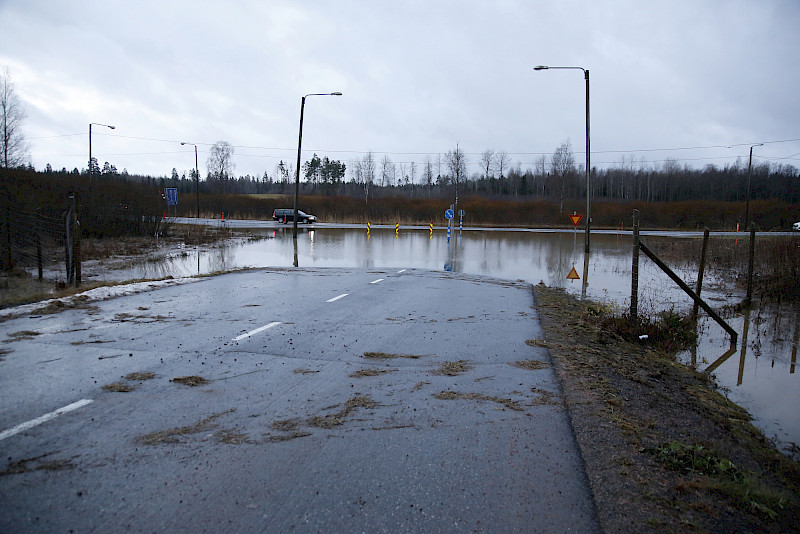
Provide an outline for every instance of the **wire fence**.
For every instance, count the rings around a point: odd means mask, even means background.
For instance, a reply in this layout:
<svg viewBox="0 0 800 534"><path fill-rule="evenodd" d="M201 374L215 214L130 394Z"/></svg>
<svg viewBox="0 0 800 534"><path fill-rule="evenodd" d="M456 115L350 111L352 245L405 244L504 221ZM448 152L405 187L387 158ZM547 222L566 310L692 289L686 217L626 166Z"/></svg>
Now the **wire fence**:
<svg viewBox="0 0 800 534"><path fill-rule="evenodd" d="M38 211L28 211L5 201L0 216L0 270L11 273L27 272L41 280L45 277L74 284L75 260L71 244L71 226L74 222L74 210L67 208L60 217L42 213Z"/></svg>

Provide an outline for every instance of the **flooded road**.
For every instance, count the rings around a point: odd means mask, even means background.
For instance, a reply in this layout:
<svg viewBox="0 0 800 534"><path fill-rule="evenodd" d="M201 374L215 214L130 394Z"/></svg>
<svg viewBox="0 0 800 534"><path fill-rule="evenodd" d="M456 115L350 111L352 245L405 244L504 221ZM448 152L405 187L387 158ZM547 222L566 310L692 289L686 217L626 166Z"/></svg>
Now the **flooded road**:
<svg viewBox="0 0 800 534"><path fill-rule="evenodd" d="M629 234L597 233L592 236L592 254L584 255L583 232L537 232L469 230L454 232L448 241L445 230L402 229L374 228L368 234L363 227L337 228L301 228L295 245L290 228L277 226L270 228L251 228L251 236L210 250L189 247L169 252L166 259L155 261L135 261L116 271L106 271L88 262L84 269L84 279L118 279L178 277L251 267L291 267L296 260L300 267L417 268L478 274L544 284L627 311L631 295L632 238ZM800 419L795 412L800 403L800 370L795 372L800 321L800 307L787 305L758 306L758 301L748 318L740 314L726 319L739 334L739 343L734 352L730 351L730 340L722 328L701 314L697 347L678 356L684 362L703 370L710 367L727 396L750 411L757 425L786 452L797 455L800 441ZM693 303L653 262L643 257L640 261L639 313L652 313L671 309L686 314ZM694 234L683 236L648 235L642 239L687 283L694 288L702 240ZM742 301L744 291L734 285L732 277L711 270L706 271L702 296L715 310ZM746 246L747 238L712 237L710 258L713 263L715 244L725 240L726 248Z"/></svg>

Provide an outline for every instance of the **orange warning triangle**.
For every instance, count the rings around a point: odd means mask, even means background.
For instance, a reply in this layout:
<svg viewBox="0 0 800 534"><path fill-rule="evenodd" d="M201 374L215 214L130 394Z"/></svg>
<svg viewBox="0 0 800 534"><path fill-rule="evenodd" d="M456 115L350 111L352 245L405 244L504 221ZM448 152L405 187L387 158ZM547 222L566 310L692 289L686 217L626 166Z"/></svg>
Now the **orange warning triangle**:
<svg viewBox="0 0 800 534"><path fill-rule="evenodd" d="M570 280L576 280L580 279L580 278L574 266L573 266L571 270L568 274L566 278Z"/></svg>
<svg viewBox="0 0 800 534"><path fill-rule="evenodd" d="M569 216L572 222L575 227L579 224L582 219L582 215L571 215Z"/></svg>

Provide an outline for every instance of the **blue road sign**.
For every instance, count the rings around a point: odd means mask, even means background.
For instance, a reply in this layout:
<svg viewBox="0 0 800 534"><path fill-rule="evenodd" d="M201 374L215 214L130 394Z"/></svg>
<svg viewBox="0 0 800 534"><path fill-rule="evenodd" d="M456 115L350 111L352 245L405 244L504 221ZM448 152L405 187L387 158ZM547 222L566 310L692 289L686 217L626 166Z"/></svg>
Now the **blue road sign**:
<svg viewBox="0 0 800 534"><path fill-rule="evenodd" d="M454 215L454 211L452 209L448 209L445 211L445 215L446 219L453 219Z"/></svg>
<svg viewBox="0 0 800 534"><path fill-rule="evenodd" d="M168 206L174 206L178 204L177 197L177 188L165 188L165 195L166 201Z"/></svg>

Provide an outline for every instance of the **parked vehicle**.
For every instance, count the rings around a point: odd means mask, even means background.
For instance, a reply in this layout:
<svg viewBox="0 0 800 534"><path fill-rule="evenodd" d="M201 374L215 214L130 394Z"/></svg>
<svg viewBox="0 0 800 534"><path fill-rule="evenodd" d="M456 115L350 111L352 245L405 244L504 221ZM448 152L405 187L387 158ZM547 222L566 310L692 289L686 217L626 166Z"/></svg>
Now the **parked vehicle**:
<svg viewBox="0 0 800 534"><path fill-rule="evenodd" d="M279 222L294 222L294 209L276 209L273 213L272 219ZM299 210L298 211L298 223L304 223L309 224L317 222L317 217Z"/></svg>
<svg viewBox="0 0 800 534"><path fill-rule="evenodd" d="M795 231L800 231L800 222L795 222L792 227L792 230Z"/></svg>

